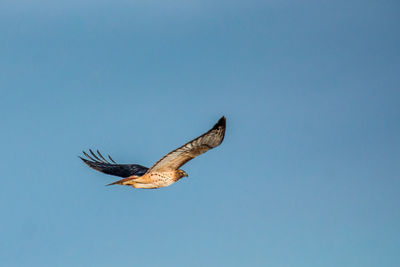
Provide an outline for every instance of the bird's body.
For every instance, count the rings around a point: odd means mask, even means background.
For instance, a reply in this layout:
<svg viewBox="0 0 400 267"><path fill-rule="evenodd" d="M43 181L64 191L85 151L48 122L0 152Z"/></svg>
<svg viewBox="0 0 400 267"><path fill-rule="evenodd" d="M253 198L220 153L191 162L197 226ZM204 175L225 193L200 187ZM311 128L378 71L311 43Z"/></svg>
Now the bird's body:
<svg viewBox="0 0 400 267"><path fill-rule="evenodd" d="M181 174L178 169L177 171L153 172L147 173L142 176L138 176L134 175L121 180L115 182L109 185L117 184L132 186L136 188L151 189L155 189L168 186L176 182L182 178L186 176Z"/></svg>
<svg viewBox="0 0 400 267"><path fill-rule="evenodd" d="M107 160L97 151L98 156L90 149L91 156L85 152L83 152L87 159L80 157L87 165L94 169L107 174L123 177L124 179L119 180L108 185L117 184L131 186L135 188L153 189L166 187L176 182L182 178L188 176L187 173L179 168L192 159L221 144L224 138L226 125L226 120L223 116L212 129L199 137L189 142L177 149L169 153L156 163L149 169L143 166L136 164L118 164L109 156L108 156L112 163Z"/></svg>

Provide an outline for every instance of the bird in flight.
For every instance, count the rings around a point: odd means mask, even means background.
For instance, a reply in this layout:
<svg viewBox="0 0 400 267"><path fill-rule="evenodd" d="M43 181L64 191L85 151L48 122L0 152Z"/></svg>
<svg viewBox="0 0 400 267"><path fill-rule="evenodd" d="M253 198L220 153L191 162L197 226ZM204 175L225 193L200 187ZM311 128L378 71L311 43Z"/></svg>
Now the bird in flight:
<svg viewBox="0 0 400 267"><path fill-rule="evenodd" d="M133 186L134 188L155 189L168 186L176 182L182 178L188 176L187 173L179 168L189 161L213 148L221 144L225 136L226 120L223 115L219 120L209 131L180 147L174 150L166 155L153 165L150 169L138 164L117 164L108 154L109 162L97 149L97 155L89 148L90 155L83 150L83 153L86 158L80 157L89 167L106 174L122 177L124 178L108 185L122 185Z"/></svg>

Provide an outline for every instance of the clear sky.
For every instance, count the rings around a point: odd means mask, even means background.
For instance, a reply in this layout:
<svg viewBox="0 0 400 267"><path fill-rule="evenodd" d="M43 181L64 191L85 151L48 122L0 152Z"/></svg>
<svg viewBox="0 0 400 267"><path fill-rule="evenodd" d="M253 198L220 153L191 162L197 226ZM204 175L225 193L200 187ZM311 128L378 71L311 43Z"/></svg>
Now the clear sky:
<svg viewBox="0 0 400 267"><path fill-rule="evenodd" d="M106 1L83 0L65 1L5 1L0 2L0 178L0 266L242 266L400 267L400 5L398 1L214 1L209 0L131 1L122 0ZM102 174L87 167L78 158L82 150L98 149L121 163L138 163L149 167L163 155L208 130L224 114L228 119L224 144L182 167L190 176L167 188L156 190L137 190L121 186L104 186L119 178Z"/></svg>

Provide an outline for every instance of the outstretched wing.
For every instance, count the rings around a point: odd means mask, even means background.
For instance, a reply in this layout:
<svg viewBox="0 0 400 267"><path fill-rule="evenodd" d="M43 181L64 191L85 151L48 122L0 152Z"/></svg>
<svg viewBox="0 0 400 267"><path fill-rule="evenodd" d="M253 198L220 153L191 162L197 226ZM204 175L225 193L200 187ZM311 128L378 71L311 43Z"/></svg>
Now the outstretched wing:
<svg viewBox="0 0 400 267"><path fill-rule="evenodd" d="M148 168L137 164L118 164L108 155L110 162L103 157L101 153L97 149L97 155L90 149L91 156L83 151L83 153L87 158L80 157L88 166L98 171L102 172L106 174L122 177L128 177L133 175L140 176L144 175L148 170Z"/></svg>
<svg viewBox="0 0 400 267"><path fill-rule="evenodd" d="M197 138L189 142L177 149L171 152L158 161L154 166L150 168L149 172L154 171L167 171L176 170L183 165L189 161L211 149L216 147L221 144L224 138L226 126L226 120L224 116L214 125L214 127L204 134Z"/></svg>

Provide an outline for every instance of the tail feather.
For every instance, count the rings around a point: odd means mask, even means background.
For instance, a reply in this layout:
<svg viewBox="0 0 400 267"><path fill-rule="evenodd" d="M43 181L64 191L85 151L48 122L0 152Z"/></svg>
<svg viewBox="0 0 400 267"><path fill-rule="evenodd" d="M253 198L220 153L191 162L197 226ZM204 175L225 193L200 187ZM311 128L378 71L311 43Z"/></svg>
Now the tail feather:
<svg viewBox="0 0 400 267"><path fill-rule="evenodd" d="M125 182L127 182L136 179L132 177L127 177L129 178L125 178L114 182L106 185L106 186L117 185L117 184L120 185L130 185Z"/></svg>

